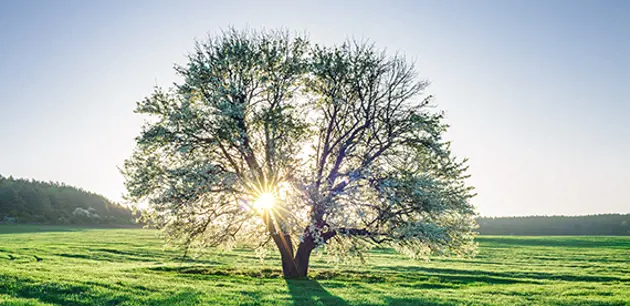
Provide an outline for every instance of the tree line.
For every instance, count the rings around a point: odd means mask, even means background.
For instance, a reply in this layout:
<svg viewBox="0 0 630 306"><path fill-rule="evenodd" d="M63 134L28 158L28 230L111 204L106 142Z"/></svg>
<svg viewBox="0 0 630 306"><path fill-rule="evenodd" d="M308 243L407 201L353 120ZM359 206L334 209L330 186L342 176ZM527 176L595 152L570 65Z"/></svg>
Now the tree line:
<svg viewBox="0 0 630 306"><path fill-rule="evenodd" d="M60 224L131 224L135 223L132 210L113 202L100 195L61 183L21 179L17 179L0 175L0 223L37 223ZM477 221L479 226L478 231L481 235L630 235L630 214L601 214L581 216L533 216L511 217L479 217Z"/></svg>
<svg viewBox="0 0 630 306"><path fill-rule="evenodd" d="M478 232L482 235L591 235L630 235L630 214L600 214L596 215L574 216L537 216L515 217L481 217L477 219L479 227Z"/></svg>
<svg viewBox="0 0 630 306"><path fill-rule="evenodd" d="M57 224L132 224L136 222L131 210L123 206L113 202L100 195L61 183L22 179L17 179L0 175L0 223L34 223Z"/></svg>

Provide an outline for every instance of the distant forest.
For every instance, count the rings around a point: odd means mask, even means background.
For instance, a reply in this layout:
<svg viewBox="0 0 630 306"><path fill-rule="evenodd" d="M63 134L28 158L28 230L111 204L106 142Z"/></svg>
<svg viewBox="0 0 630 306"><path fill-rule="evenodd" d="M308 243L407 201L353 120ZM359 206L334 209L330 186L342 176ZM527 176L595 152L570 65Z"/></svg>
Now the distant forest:
<svg viewBox="0 0 630 306"><path fill-rule="evenodd" d="M574 216L538 216L516 217L480 217L478 220L479 227L478 232L483 235L529 235L533 236L538 235L630 235L630 214L602 214L598 215Z"/></svg>
<svg viewBox="0 0 630 306"><path fill-rule="evenodd" d="M100 195L60 183L21 179L7 178L0 175L0 223L33 223L56 224L73 224L84 225L107 224L125 225L136 223L131 210L121 205L112 202Z"/></svg>
<svg viewBox="0 0 630 306"><path fill-rule="evenodd" d="M135 219L130 209L110 201L103 196L61 183L9 178L0 175L0 223L34 223L57 224L98 225L126 225L135 223ZM574 216L538 216L516 217L478 217L479 228L478 232L483 235L630 235L630 214L602 214L600 215Z"/></svg>

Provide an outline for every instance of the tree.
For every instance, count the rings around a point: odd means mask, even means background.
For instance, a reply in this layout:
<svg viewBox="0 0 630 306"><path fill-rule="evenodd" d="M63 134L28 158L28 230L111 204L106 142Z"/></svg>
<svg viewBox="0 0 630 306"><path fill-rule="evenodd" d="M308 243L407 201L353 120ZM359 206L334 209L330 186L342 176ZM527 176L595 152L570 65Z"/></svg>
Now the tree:
<svg viewBox="0 0 630 306"><path fill-rule="evenodd" d="M284 277L303 277L307 275L310 256L314 249L325 245L328 252L353 253L374 245L391 246L413 256L424 256L431 253L464 255L474 252L474 210L470 203L472 188L465 185L466 161L455 158L441 137L447 128L442 114L431 107L431 96L422 95L428 83L417 79L415 68L399 55L391 56L372 45L350 41L333 47L310 44L305 38L280 31L259 32L231 30L197 43L186 64L174 67L183 80L167 90L159 88L137 105L136 112L150 117L137 140L137 148L123 167L129 200L148 203L147 217L174 242L190 247L228 246L250 244L260 247L272 240L280 254Z"/></svg>

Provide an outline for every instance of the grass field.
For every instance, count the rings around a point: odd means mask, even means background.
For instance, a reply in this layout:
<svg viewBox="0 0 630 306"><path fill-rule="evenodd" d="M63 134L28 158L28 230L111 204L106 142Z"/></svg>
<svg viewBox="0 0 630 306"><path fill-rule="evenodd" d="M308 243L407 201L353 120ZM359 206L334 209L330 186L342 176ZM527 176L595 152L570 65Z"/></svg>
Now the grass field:
<svg viewBox="0 0 630 306"><path fill-rule="evenodd" d="M183 263L176 258L177 252L164 249L155 231L139 229L98 229L12 225L0 226L0 305L260 305L460 305L630 305L630 237L479 237L480 253L473 259L434 258L431 262L411 261L388 250L373 251L366 265L329 266L324 257L314 258L311 280L286 281L279 277L278 258L271 256L262 263L251 251L213 252L197 260Z"/></svg>

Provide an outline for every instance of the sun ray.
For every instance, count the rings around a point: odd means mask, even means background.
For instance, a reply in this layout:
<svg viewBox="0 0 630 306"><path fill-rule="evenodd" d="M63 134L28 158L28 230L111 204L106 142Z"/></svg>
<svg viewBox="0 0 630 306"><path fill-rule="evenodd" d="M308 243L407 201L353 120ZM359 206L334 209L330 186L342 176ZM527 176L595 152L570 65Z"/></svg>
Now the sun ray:
<svg viewBox="0 0 630 306"><path fill-rule="evenodd" d="M276 198L274 194L270 192L262 192L257 198L254 202L253 207L259 210L269 210L273 208L275 206L276 202Z"/></svg>

